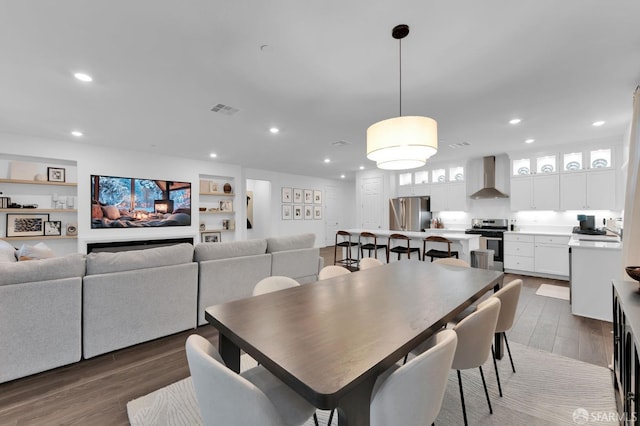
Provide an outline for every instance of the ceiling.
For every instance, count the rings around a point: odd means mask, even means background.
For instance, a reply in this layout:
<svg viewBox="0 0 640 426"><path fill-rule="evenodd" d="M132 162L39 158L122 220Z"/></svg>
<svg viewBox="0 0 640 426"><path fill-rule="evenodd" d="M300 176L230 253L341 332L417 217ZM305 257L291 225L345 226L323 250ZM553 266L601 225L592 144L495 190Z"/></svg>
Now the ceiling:
<svg viewBox="0 0 640 426"><path fill-rule="evenodd" d="M449 1L281 0L259 1L203 0L109 0L1 0L0 5L0 131L68 141L146 151L310 176L353 179L360 166L375 168L375 164L365 158L367 126L399 114L398 41L391 38L391 29L398 24L408 24L412 32L402 42L402 115L426 115L438 120L440 149L433 161L501 153L533 147L543 149L567 142L621 138L629 127L633 91L640 82L640 0L453 0ZM239 110L231 116L210 111L219 103ZM79 70L94 76L93 83L82 83L72 77ZM75 128L85 133L81 139L69 135ZM453 149L448 145L469 142L469 147ZM518 126L507 123L516 116L523 120ZM602 127L592 127L595 120L607 121ZM277 135L268 131L273 125L281 129ZM527 138L535 139L534 145L523 145Z"/></svg>

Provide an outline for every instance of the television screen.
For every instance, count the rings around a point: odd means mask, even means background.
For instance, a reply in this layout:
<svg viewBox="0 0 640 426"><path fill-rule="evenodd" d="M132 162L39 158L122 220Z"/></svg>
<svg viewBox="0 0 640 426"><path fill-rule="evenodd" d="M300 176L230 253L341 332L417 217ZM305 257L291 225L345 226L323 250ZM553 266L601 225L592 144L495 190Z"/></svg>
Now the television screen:
<svg viewBox="0 0 640 426"><path fill-rule="evenodd" d="M107 176L91 175L91 229L104 228L133 228L179 226L191 226L191 183L171 181Z"/></svg>

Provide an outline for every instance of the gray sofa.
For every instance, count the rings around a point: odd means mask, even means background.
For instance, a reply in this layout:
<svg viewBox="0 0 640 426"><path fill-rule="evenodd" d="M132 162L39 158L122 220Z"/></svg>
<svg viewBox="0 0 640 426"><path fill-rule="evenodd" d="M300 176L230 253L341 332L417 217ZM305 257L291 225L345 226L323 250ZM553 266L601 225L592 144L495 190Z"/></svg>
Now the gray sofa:
<svg viewBox="0 0 640 426"><path fill-rule="evenodd" d="M256 283L269 275L285 275L304 283L316 281L323 264L318 248L314 248L315 234L302 234L294 236L222 243L183 244L115 253L103 252L86 255L76 254L55 258L0 264L0 383L51 369L196 327L206 323L203 312L208 306L250 296Z"/></svg>
<svg viewBox="0 0 640 426"><path fill-rule="evenodd" d="M81 357L82 278L85 273L85 255L75 254L62 257L41 260L1 264L0 285L0 383L79 361Z"/></svg>

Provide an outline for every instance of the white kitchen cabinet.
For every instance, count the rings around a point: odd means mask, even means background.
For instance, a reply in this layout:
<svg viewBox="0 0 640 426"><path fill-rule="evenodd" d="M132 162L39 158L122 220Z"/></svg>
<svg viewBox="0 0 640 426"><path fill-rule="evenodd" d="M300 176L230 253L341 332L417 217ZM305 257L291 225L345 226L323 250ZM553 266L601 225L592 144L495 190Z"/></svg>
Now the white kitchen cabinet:
<svg viewBox="0 0 640 426"><path fill-rule="evenodd" d="M587 209L602 210L611 209L615 202L615 170L609 170L599 171L593 170L563 173L560 178L561 208L564 210L574 210Z"/></svg>
<svg viewBox="0 0 640 426"><path fill-rule="evenodd" d="M429 171L421 171L413 173L403 173L398 175L398 197L413 196L428 196L431 192L431 186L428 182Z"/></svg>
<svg viewBox="0 0 640 426"><path fill-rule="evenodd" d="M541 175L537 175L514 177L511 180L511 210L515 211L524 210L558 210L560 207L559 178L558 174Z"/></svg>
<svg viewBox="0 0 640 426"><path fill-rule="evenodd" d="M466 211L467 207L466 184L463 182L452 182L448 183L431 184L431 211L437 212L444 211Z"/></svg>
<svg viewBox="0 0 640 426"><path fill-rule="evenodd" d="M535 248L534 253L534 271L538 273L556 275L569 278L569 261L568 248L569 236L536 235L534 239Z"/></svg>
<svg viewBox="0 0 640 426"><path fill-rule="evenodd" d="M518 234L504 233L504 269L507 270L530 272L534 272L534 236L526 234Z"/></svg>

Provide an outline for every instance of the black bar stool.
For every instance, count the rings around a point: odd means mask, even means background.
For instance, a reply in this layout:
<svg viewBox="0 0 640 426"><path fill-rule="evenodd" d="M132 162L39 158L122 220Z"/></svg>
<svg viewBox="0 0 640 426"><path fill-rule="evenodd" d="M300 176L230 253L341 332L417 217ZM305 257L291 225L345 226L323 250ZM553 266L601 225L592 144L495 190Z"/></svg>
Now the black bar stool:
<svg viewBox="0 0 640 426"><path fill-rule="evenodd" d="M452 241L444 237L438 236L430 236L423 239L423 261L426 260L426 257L430 257L432 263L435 258L448 258L452 257L459 258L459 254L458 251L451 251L451 247ZM447 251L439 250L435 249L431 249L427 251L427 242L447 243Z"/></svg>
<svg viewBox="0 0 640 426"><path fill-rule="evenodd" d="M353 265L357 267L357 264L359 260L359 255L355 260L351 256L351 247L355 246L359 246L359 242L352 241L352 234L349 232L340 230L336 232L336 235L334 249L334 265L338 264L342 264L348 268ZM338 247L346 248L346 257L339 259L337 257L337 251ZM339 241L339 237L343 238ZM358 256L360 251L357 251Z"/></svg>
<svg viewBox="0 0 640 426"><path fill-rule="evenodd" d="M359 236L360 250L361 255L360 258L364 258L364 250L368 250L368 257L371 257L371 251L373 251L376 259L377 259L377 253L380 248L384 248L387 255L387 264L388 262L388 254L387 252L388 248L388 244L377 244L377 235L370 232L361 232ZM362 245L362 238L373 239L373 243L369 242Z"/></svg>
<svg viewBox="0 0 640 426"><path fill-rule="evenodd" d="M410 244L411 239L405 235L401 234L391 234L389 237L389 252L397 253L399 261L401 254L407 254L409 260L412 252L417 252L419 261L421 259L420 248L418 247L411 247ZM393 243L391 242L394 240L399 240L405 242L407 246L400 244L392 248ZM389 260L389 254L387 254L387 263Z"/></svg>

